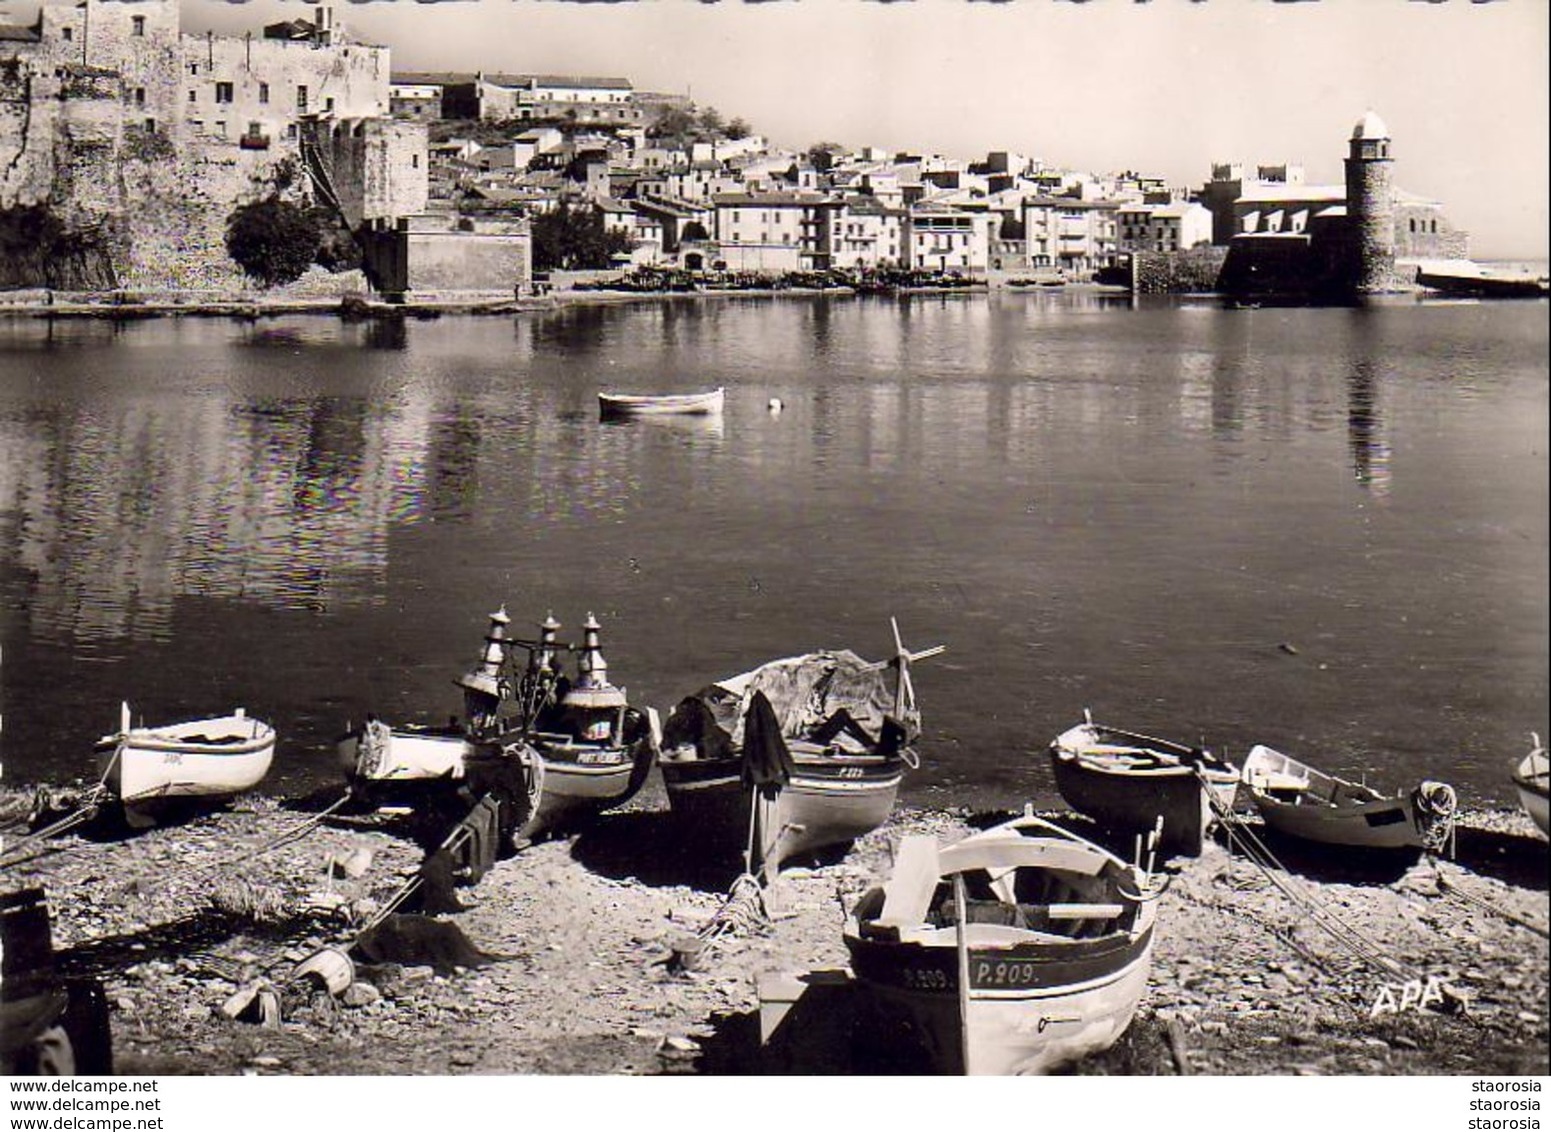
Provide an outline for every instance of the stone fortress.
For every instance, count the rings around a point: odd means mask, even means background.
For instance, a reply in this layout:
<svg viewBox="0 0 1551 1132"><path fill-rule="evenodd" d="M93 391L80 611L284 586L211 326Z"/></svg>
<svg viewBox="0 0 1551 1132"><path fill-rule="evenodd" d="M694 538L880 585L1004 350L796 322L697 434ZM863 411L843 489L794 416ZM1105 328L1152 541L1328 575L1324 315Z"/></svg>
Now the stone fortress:
<svg viewBox="0 0 1551 1132"><path fill-rule="evenodd" d="M86 272L96 287L195 290L241 287L240 273L223 247L226 222L234 208L277 192L289 199L325 204L350 230L425 211L428 195L426 126L389 117L389 49L350 41L327 6L318 6L312 19L286 21L240 37L184 34L177 0L46 0L30 26L0 25L0 210L41 206L69 232L96 267Z"/></svg>
<svg viewBox="0 0 1551 1132"><path fill-rule="evenodd" d="M1375 294L1405 288L1415 277L1418 263L1431 260L1464 260L1468 255L1468 235L1450 224L1441 203L1406 192L1395 185L1391 134L1382 119L1370 109L1355 124L1349 137L1343 185L1305 185L1301 168L1291 165L1260 167L1256 178L1245 178L1241 165L1214 165L1212 181L1203 186L1200 199L1213 213L1215 243L1228 245L1220 283L1230 293L1322 295L1329 296Z"/></svg>

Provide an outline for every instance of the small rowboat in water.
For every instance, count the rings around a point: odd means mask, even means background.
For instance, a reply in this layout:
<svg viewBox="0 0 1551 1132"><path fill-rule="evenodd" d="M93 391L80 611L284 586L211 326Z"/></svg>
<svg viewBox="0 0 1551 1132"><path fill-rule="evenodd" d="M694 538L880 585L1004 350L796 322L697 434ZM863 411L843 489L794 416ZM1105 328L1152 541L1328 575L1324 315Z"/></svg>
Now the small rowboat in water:
<svg viewBox="0 0 1551 1132"><path fill-rule="evenodd" d="M909 835L902 841L891 878L862 897L845 926L844 938L855 974L878 1021L877 1040L905 1039L940 1073L1039 1074L1111 1046L1129 1025L1148 981L1157 894L1147 871L1053 824L1028 814L942 849L931 835Z"/></svg>
<svg viewBox="0 0 1551 1132"><path fill-rule="evenodd" d="M1452 825L1457 800L1451 786L1426 780L1410 791L1389 797L1370 787L1327 774L1268 747L1257 744L1245 759L1241 777L1268 829L1289 837L1328 846L1357 849L1419 851L1429 846L1441 848Z"/></svg>
<svg viewBox="0 0 1551 1132"><path fill-rule="evenodd" d="M1085 712L1085 721L1058 736L1049 748L1058 789L1068 804L1110 832L1130 834L1150 832L1162 818L1161 854L1199 856L1217 810L1231 810L1239 780L1238 768L1208 751L1093 723Z"/></svg>
<svg viewBox="0 0 1551 1132"><path fill-rule="evenodd" d="M159 801L201 799L224 800L254 788L263 778L271 765L277 735L270 725L247 715L242 707L229 715L153 727L131 727L129 706L123 704L120 730L97 741L96 752L103 783L123 804L130 817L144 817Z"/></svg>
<svg viewBox="0 0 1551 1132"><path fill-rule="evenodd" d="M1533 735L1533 748L1524 758L1516 762L1512 774L1513 781L1517 789L1522 806L1543 834L1551 835L1548 829L1548 784L1551 780L1551 764L1538 736Z"/></svg>
<svg viewBox="0 0 1551 1132"><path fill-rule="evenodd" d="M720 386L714 390L687 394L630 394L615 392L599 392L600 414L605 417L622 417L664 415L705 415L720 414L723 409L725 390Z"/></svg>
<svg viewBox="0 0 1551 1132"><path fill-rule="evenodd" d="M911 653L898 644L894 659L868 663L849 650L824 651L773 661L710 686L681 701L664 724L660 765L673 817L711 855L731 860L744 851L746 868L774 876L782 862L822 848L844 845L880 826L890 815L905 772L919 763L910 744L919 733L919 719L908 664L943 651L940 646ZM774 756L752 749L754 704L762 698L769 713L768 739L781 750Z"/></svg>

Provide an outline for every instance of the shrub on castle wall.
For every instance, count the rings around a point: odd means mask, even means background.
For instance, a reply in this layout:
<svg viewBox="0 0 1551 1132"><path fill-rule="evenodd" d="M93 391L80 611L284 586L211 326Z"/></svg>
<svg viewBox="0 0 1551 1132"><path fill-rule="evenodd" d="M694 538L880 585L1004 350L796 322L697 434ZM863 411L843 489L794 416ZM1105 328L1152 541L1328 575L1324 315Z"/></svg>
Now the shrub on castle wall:
<svg viewBox="0 0 1551 1132"><path fill-rule="evenodd" d="M254 203L241 206L232 213L228 221L226 235L227 252L249 277L267 287L293 282L301 277L315 261L320 246L320 234L315 219L309 212L275 196Z"/></svg>

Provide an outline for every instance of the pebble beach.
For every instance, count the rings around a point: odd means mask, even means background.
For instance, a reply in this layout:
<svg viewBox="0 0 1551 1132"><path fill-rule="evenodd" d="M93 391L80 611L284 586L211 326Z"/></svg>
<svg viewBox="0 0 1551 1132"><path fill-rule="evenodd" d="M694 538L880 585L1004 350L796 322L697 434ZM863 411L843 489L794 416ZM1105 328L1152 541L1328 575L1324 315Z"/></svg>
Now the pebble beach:
<svg viewBox="0 0 1551 1132"><path fill-rule="evenodd" d="M463 910L441 914L482 955L357 964L343 993L286 994L282 1017L255 1022L229 1016L234 996L255 985L282 985L297 963L327 947L349 949L361 924L417 870L425 852L403 818L351 814L308 824L320 804L253 796L189 821L128 836L85 833L53 839L42 853L8 870L7 888L38 884L48 890L60 971L104 982L118 1074L640 1074L892 1071L887 1055L851 1045L813 1065L776 1060L759 1042L759 989L775 973L844 969L843 918L856 896L883 878L902 835L929 831L948 842L1011 815L905 808L836 859L787 869L765 896L768 922L726 920L727 868L710 866L674 833L661 795L651 791L577 835L540 842L500 861L476 884L454 890ZM1548 1060L1547 844L1521 812L1503 810L1462 815L1452 861L1423 860L1383 876L1346 877L1296 865L1272 878L1230 846L1212 843L1201 857L1168 861L1149 986L1132 1026L1113 1049L1068 1068L1071 1074L1171 1075L1514 1074L1543 1072ZM1399 963L1449 988L1446 1000L1426 1002L1319 928L1309 907L1333 914ZM0 810L14 822L29 796L13 789ZM365 870L342 876L345 859ZM720 913L725 931L706 934Z"/></svg>

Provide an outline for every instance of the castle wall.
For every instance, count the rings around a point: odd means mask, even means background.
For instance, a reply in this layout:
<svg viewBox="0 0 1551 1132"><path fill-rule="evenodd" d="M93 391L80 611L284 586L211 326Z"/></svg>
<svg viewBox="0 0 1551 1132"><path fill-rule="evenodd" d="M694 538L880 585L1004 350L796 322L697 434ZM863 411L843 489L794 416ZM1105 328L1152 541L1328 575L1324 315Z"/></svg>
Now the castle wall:
<svg viewBox="0 0 1551 1132"><path fill-rule="evenodd" d="M225 224L233 209L277 190L278 173L288 165L301 169L301 124L316 115L349 121L348 139L335 158L335 184L350 201L355 221L424 211L429 195L424 127L410 122L383 127L368 121L389 113L389 49L351 43L180 34L178 0L44 0L37 43L8 42L0 59L0 208L44 203L70 230L103 233L119 273L129 286L211 288L243 283L224 249ZM287 192L300 197L311 185L303 176Z"/></svg>

